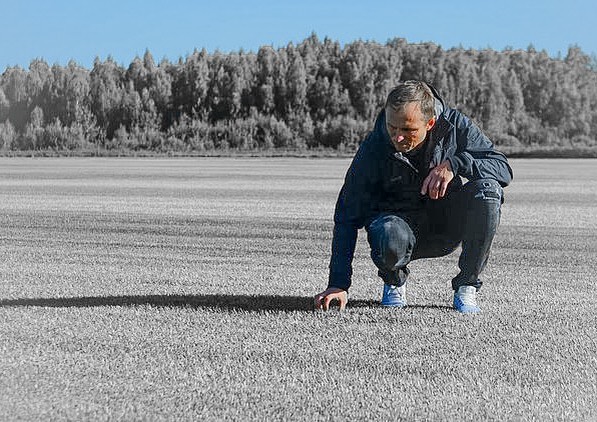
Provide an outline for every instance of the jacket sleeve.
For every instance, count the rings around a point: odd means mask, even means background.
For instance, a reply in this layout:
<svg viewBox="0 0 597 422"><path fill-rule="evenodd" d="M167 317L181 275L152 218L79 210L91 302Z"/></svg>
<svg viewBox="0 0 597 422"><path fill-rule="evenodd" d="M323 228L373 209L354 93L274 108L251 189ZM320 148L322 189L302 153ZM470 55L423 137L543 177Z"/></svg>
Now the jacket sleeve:
<svg viewBox="0 0 597 422"><path fill-rule="evenodd" d="M469 180L476 180L484 178L488 178L495 179L504 187L510 183L513 177L513 173L505 155L494 149L493 144L485 134L468 118L462 114L455 111L455 122L456 149L455 153L447 158L450 162L451 167L454 174L462 176Z"/></svg>
<svg viewBox="0 0 597 422"><path fill-rule="evenodd" d="M375 165L370 146L371 136L363 142L363 143L357 152L348 170L335 207L334 225L328 287L336 287L346 290L350 287L352 274L352 263L359 229L363 227L370 210L374 193L373 189L378 166Z"/></svg>

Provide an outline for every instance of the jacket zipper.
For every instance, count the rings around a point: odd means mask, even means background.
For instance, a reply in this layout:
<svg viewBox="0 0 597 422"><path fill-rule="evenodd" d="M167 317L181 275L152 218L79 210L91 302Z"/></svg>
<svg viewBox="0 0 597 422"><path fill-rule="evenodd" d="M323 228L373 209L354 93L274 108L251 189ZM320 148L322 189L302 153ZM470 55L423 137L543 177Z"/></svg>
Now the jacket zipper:
<svg viewBox="0 0 597 422"><path fill-rule="evenodd" d="M417 174L419 174L419 173L418 169L414 167L410 161L400 152L395 152L393 155L395 158L405 164Z"/></svg>

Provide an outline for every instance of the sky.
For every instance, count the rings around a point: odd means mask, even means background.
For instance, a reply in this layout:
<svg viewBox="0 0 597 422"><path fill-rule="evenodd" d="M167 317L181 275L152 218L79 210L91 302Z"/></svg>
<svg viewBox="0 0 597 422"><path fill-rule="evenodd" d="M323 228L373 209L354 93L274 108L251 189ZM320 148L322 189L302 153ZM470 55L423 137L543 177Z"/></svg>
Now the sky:
<svg viewBox="0 0 597 422"><path fill-rule="evenodd" d="M43 59L49 64L65 65L71 60L90 69L96 57L103 61L110 55L117 63L127 67L136 56L142 57L146 50L150 51L156 62L166 59L174 62L191 54L194 49L227 52L250 51L257 52L260 46L284 47L291 42L297 44L314 33L322 40L326 37L343 45L358 40L386 43L391 38L405 38L409 43L432 42L446 49L457 47L502 50L506 48L525 49L532 44L537 51L546 50L551 57L565 56L570 46L579 46L587 55L597 54L597 1L593 0L441 0L381 0L294 0L35 0L0 0L0 74L9 66L19 66L27 70L32 59Z"/></svg>

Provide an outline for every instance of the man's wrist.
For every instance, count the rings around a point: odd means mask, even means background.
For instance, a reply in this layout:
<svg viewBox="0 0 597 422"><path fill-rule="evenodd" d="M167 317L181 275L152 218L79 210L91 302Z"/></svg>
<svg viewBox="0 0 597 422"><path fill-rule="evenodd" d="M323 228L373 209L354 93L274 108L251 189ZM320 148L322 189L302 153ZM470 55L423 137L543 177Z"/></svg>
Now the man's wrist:
<svg viewBox="0 0 597 422"><path fill-rule="evenodd" d="M341 273L334 273L330 272L328 282L328 288L333 287L348 291L351 284L351 279L349 275Z"/></svg>
<svg viewBox="0 0 597 422"><path fill-rule="evenodd" d="M345 284L334 282L329 282L327 286L328 290L330 288L336 288L344 291L348 291L350 284Z"/></svg>

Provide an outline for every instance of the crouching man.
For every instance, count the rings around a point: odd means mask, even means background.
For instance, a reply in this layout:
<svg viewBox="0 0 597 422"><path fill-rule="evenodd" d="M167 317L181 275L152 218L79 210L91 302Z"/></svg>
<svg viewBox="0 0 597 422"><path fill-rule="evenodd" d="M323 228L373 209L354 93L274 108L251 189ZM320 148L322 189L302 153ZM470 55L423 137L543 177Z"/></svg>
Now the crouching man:
<svg viewBox="0 0 597 422"><path fill-rule="evenodd" d="M352 274L352 265L358 230L365 227L373 261L384 284L381 305L391 307L407 306L406 291L409 272L408 265L412 260L444 256L463 246L458 263L460 272L452 279L454 309L463 313L475 313L480 311L477 301L477 293L482 284L480 277L489 257L491 245L499 223L504 188L512 181L512 170L505 156L494 149L491 142L473 122L459 111L446 107L436 90L423 81L405 81L390 91L384 108L377 117L374 128L360 146L347 172L335 209L333 239L328 288L315 296L315 309L328 310L331 301L338 300L341 310L346 306Z"/></svg>

